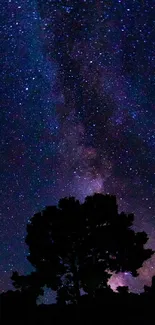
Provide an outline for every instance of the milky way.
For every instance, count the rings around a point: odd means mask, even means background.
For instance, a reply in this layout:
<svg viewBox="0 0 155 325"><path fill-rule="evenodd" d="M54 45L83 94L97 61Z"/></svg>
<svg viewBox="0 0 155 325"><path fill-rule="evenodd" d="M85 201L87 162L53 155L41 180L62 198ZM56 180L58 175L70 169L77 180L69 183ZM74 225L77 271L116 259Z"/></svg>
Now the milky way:
<svg viewBox="0 0 155 325"><path fill-rule="evenodd" d="M73 195L81 200L95 192L111 193L117 195L120 209L135 213L135 230L146 230L150 237L149 244L155 250L155 205L154 201L155 189L155 94L154 90L155 80L155 31L155 9L153 0L145 1L132 0L104 1L77 0L61 1L38 1L3 0L1 15L2 38L1 71L2 140L2 172L1 176L2 194L1 236L3 244L0 260L1 289L5 290L11 287L9 277L13 269L23 273L30 271L31 267L25 260L27 249L24 243L26 224L33 213L50 204L55 204L61 197ZM113 277L113 284L129 284L132 290L140 291L145 283L150 283L151 276L155 273L155 256L141 268L139 279L132 279L129 273Z"/></svg>

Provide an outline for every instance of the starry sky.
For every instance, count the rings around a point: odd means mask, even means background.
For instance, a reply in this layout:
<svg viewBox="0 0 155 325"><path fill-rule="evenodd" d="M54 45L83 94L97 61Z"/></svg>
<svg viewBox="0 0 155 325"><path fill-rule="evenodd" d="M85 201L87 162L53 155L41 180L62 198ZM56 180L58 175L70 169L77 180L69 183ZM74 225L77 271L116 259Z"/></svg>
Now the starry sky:
<svg viewBox="0 0 155 325"><path fill-rule="evenodd" d="M27 222L32 215L47 205L56 204L60 197L72 195L82 200L95 192L117 194L120 210L135 213L135 230L145 230L149 236L148 245L155 249L155 86L155 11L154 0L26 0L3 0L0 16L1 32L1 82L0 86L1 100L1 201L0 234L2 245L0 255L0 290L6 290L11 288L10 276L13 269L25 274L33 269L26 260L27 248L24 242ZM114 275L111 281L113 287L120 285L129 285L132 290L139 292L144 284L149 284L152 276L155 272L155 255L143 267L138 278L134 279L128 274Z"/></svg>

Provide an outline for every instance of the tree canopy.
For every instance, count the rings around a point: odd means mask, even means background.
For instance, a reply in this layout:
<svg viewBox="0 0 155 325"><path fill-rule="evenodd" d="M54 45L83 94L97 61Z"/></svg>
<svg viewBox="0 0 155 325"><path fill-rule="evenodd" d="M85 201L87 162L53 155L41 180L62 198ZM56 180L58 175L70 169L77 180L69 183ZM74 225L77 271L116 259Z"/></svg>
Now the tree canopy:
<svg viewBox="0 0 155 325"><path fill-rule="evenodd" d="M29 247L29 254L27 258L35 268L35 272L30 276L20 276L16 273L13 274L14 285L18 288L28 288L32 286L35 287L36 292L39 293L38 287L46 286L58 292L57 298L58 302L63 303L69 302L78 303L80 298L80 292L82 288L90 297L95 297L97 290L108 288L108 282L111 272L131 272L132 276L137 276L137 269L141 267L144 261L150 257L153 253L151 249L143 248L148 239L145 232L141 232L135 233L132 227L135 215L131 214L119 213L115 196L99 194L95 194L86 198L83 204L73 197L61 199L57 206L48 206L42 211L33 216L27 226L27 231L26 242Z"/></svg>

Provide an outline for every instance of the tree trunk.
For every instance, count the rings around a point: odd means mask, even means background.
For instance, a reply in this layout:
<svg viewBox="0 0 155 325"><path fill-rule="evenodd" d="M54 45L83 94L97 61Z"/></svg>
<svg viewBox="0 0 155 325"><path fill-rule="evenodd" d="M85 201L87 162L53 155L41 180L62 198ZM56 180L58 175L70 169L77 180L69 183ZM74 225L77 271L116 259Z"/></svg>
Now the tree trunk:
<svg viewBox="0 0 155 325"><path fill-rule="evenodd" d="M73 273L73 278L75 293L76 300L76 304L78 304L80 299L80 291L79 282L79 278L77 264L77 259L75 259L73 265L72 269Z"/></svg>

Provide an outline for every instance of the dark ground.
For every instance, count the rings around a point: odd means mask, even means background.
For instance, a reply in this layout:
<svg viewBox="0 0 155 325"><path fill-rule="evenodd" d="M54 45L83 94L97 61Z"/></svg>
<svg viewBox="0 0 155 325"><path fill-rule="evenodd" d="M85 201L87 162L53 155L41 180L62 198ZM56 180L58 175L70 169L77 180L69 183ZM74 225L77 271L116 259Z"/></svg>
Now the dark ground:
<svg viewBox="0 0 155 325"><path fill-rule="evenodd" d="M111 324L128 325L128 324L132 325L136 324L143 325L155 324L155 316L153 319L153 313L155 306L148 304L143 305L139 306L135 306L128 304L109 304L103 303L105 304L78 306L69 305L64 307L60 307L56 305L41 305L37 307L31 309L26 307L22 308L15 309L4 307L6 308L1 309L1 324L33 324L69 324L67 325L76 324L103 324L107 325Z"/></svg>

